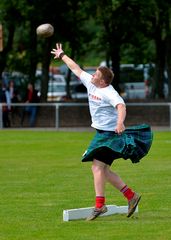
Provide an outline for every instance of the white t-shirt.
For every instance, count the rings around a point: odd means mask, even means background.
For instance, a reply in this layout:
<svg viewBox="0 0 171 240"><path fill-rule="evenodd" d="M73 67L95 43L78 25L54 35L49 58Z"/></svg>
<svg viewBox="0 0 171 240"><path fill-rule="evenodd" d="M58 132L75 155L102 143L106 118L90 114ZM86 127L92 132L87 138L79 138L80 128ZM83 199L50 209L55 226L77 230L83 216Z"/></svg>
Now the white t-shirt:
<svg viewBox="0 0 171 240"><path fill-rule="evenodd" d="M89 106L92 122L91 126L96 129L110 131L115 131L115 130L117 123L117 117L118 113L117 112L116 105L120 103L124 104L123 100L118 93L113 87L112 85L102 88L98 88L93 84L91 83L92 75L83 71L81 74L80 79L87 89L88 95Z"/></svg>

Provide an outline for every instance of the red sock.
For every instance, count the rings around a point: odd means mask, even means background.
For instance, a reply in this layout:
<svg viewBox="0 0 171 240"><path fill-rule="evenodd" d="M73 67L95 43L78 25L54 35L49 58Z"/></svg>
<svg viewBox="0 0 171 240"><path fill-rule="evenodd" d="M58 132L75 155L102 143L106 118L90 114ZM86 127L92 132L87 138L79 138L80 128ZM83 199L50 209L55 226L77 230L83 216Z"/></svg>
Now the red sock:
<svg viewBox="0 0 171 240"><path fill-rule="evenodd" d="M96 206L94 207L99 208L101 208L105 203L105 197L101 196L96 196Z"/></svg>
<svg viewBox="0 0 171 240"><path fill-rule="evenodd" d="M126 185L120 190L127 199L129 202L130 198L131 200L134 195L134 193L130 188L129 189L127 185Z"/></svg>

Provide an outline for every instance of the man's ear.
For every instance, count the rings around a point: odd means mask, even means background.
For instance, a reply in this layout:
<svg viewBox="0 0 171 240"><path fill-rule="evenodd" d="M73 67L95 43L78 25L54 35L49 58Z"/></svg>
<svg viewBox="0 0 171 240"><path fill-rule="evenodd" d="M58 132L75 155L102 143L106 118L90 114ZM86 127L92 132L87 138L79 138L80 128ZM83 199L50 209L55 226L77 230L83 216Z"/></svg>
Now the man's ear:
<svg viewBox="0 0 171 240"><path fill-rule="evenodd" d="M101 86L106 86L106 84L103 78L102 80L101 78L100 83Z"/></svg>

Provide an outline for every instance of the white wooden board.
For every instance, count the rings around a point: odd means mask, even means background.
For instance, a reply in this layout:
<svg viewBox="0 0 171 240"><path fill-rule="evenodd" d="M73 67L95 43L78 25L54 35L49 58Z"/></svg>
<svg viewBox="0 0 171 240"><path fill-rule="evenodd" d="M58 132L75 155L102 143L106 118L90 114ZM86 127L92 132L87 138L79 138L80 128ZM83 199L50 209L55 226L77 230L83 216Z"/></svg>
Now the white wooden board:
<svg viewBox="0 0 171 240"><path fill-rule="evenodd" d="M63 221L67 221L79 219L86 219L91 213L93 209L93 207L86 207L88 208L83 208L73 209L63 210ZM106 216L107 216L115 214L127 214L128 210L128 206L121 206L111 205L107 205L108 211L99 217ZM137 207L135 212L138 212L138 205Z"/></svg>

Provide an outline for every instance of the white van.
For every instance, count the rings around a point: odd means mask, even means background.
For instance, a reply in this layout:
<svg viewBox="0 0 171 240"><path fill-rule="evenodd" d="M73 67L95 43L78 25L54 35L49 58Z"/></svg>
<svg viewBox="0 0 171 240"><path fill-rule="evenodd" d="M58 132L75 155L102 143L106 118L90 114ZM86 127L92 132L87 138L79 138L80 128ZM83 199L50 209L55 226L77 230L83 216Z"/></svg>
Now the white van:
<svg viewBox="0 0 171 240"><path fill-rule="evenodd" d="M66 86L66 82L51 81L50 80L48 84L48 88L47 101L49 102L53 102L65 100L67 99ZM70 85L70 93L73 99L74 96L75 88L78 85L76 84L71 82Z"/></svg>
<svg viewBox="0 0 171 240"><path fill-rule="evenodd" d="M66 95L66 83L57 82L53 81L49 81L48 86L47 101L50 102L54 102L62 100Z"/></svg>

